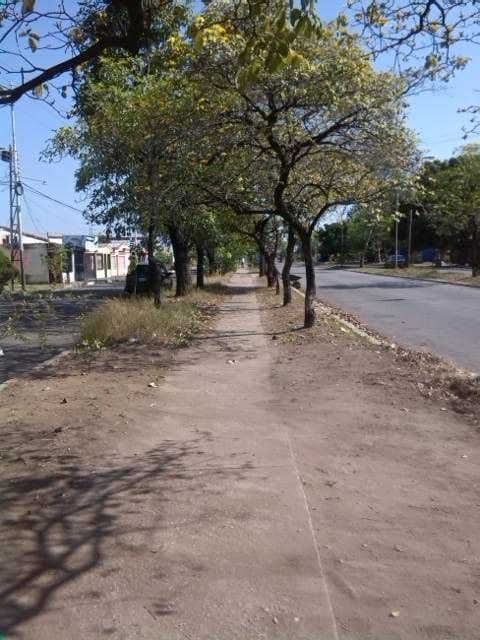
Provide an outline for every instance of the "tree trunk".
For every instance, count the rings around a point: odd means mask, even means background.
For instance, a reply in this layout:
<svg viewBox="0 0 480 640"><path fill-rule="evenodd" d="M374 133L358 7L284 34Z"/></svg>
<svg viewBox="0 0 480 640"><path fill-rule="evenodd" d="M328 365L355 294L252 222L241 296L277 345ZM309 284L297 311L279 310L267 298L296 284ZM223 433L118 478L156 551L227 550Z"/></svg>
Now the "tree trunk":
<svg viewBox="0 0 480 640"><path fill-rule="evenodd" d="M373 230L373 228L371 227L367 236L361 253L360 256L360 263L359 265L361 269L363 267L365 262L368 249L371 241Z"/></svg>
<svg viewBox="0 0 480 640"><path fill-rule="evenodd" d="M311 233L304 232L301 237L302 250L303 250L306 275L305 309L304 320L304 327L307 328L313 327L315 323L315 309L314 307L316 295L316 288L314 264L312 250Z"/></svg>
<svg viewBox="0 0 480 640"><path fill-rule="evenodd" d="M149 267L148 268L149 288L154 298L154 303L156 307L161 307L161 275L159 267L154 257L155 245L155 225L151 222L148 228L147 247L148 263Z"/></svg>
<svg viewBox="0 0 480 640"><path fill-rule="evenodd" d="M204 278L204 265L205 251L203 245L197 245L196 249L197 253L197 265L196 284L197 288L203 289L205 285Z"/></svg>
<svg viewBox="0 0 480 640"><path fill-rule="evenodd" d="M189 269L188 246L183 235L179 229L171 226L169 233L175 260L176 288L175 297L184 297L188 291L189 283L189 275L191 281L191 273Z"/></svg>
<svg viewBox="0 0 480 640"><path fill-rule="evenodd" d="M274 275L275 279L276 295L280 295L280 283L279 272L275 264L274 265Z"/></svg>
<svg viewBox="0 0 480 640"><path fill-rule="evenodd" d="M285 256L285 260L282 271L283 295L283 305L285 306L291 303L292 299L292 290L290 278L290 273L293 262L296 239L294 231L292 227L289 227L286 251Z"/></svg>
<svg viewBox="0 0 480 640"><path fill-rule="evenodd" d="M185 276L185 280L187 285L187 289L191 289L193 281L192 274L192 261L190 252L188 244L186 242L185 247L186 255L184 264Z"/></svg>
<svg viewBox="0 0 480 640"><path fill-rule="evenodd" d="M152 260L154 259L155 237L155 227L153 223L150 223L148 228L147 245L147 250L148 260Z"/></svg>
<svg viewBox="0 0 480 640"><path fill-rule="evenodd" d="M265 256L266 272L265 274L267 279L267 286L270 288L274 287L276 283L276 278L275 274L276 268L274 263L275 257L273 252L265 252Z"/></svg>
<svg viewBox="0 0 480 640"><path fill-rule="evenodd" d="M259 277L261 278L265 276L265 262L264 257L262 252L260 252L259 257Z"/></svg>

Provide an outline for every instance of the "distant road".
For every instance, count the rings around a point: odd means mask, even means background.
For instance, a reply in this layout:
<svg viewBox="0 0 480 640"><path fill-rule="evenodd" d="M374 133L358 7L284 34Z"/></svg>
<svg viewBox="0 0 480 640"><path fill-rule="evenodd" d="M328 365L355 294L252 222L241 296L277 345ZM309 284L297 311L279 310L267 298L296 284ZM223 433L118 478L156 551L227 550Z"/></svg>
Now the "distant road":
<svg viewBox="0 0 480 640"><path fill-rule="evenodd" d="M316 271L317 287L317 297L356 315L359 319L395 342L418 349L424 349L454 362L461 367L480 373L480 289L437 283L416 281L393 276L380 276L353 272L346 269L318 267ZM305 287L304 266L297 263L291 272L302 277L302 283Z"/></svg>

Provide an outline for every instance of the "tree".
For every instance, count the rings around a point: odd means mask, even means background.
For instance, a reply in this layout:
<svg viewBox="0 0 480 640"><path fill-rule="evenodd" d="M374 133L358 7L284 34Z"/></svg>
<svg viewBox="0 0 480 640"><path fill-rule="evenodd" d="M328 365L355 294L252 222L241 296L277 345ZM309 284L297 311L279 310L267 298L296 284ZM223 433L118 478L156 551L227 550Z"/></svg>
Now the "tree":
<svg viewBox="0 0 480 640"><path fill-rule="evenodd" d="M63 96L67 95L68 83L63 82L56 88L51 82L67 73L72 73L71 85L75 87L80 68L94 64L101 55L134 56L159 46L166 41L172 32L185 25L189 1L170 0L82 0L76 3L76 12L62 0L51 1L47 10L36 0L2 0L0 12L0 55L2 59L0 70L0 104L12 103L30 92L39 97L56 89ZM257 51L263 51L278 65L282 64L293 45L297 32L307 29L313 32L318 28L313 0L301 0L299 8L290 0L290 10L284 4L273 16L269 9L269 0L248 0L248 15L263 15L267 12L270 19L269 27L244 44L243 65L246 75L254 73ZM205 25L200 19L193 30L198 40L204 38L204 27L215 28L216 24ZM48 49L48 57L41 54Z"/></svg>
<svg viewBox="0 0 480 640"><path fill-rule="evenodd" d="M15 279L18 275L18 271L9 258L0 249L0 293L2 292L6 284L11 281Z"/></svg>
<svg viewBox="0 0 480 640"><path fill-rule="evenodd" d="M49 156L70 153L79 159L80 167L77 173L77 188L88 192L90 199L87 215L89 219L117 230L128 228L140 228L148 235L148 258L153 259L155 236L162 232L170 236L175 258L177 296L185 295L190 283L190 251L192 247L192 230L191 219L197 214L188 177L189 159L184 143L184 131L179 111L182 103L177 99L178 110L174 111L171 107L175 95L182 97L182 89L189 89L175 69L159 74L150 70L151 60L133 58L128 60L102 60L101 68L86 81L77 99L78 122L75 128L65 128L57 131Z"/></svg>
<svg viewBox="0 0 480 640"><path fill-rule="evenodd" d="M2 57L4 74L15 78L16 86L0 88L0 104L13 102L32 90L37 96L47 89L47 83L67 72L75 72L80 66L95 60L106 51L124 51L128 54L135 55L150 44L153 38L158 39L167 22L183 20L186 16L184 7L171 0L155 0L147 5L143 0L97 0L77 2L77 11L73 14L63 1L58 0L47 10L37 7L37 0L6 0L3 4L0 27L0 53ZM42 55L42 49L53 53L56 59L54 63L43 67L46 58ZM66 87L59 90L64 94Z"/></svg>
<svg viewBox="0 0 480 640"><path fill-rule="evenodd" d="M341 253L342 249L342 223L338 222L334 222L321 227L317 232L318 250L321 261L328 261L332 259L336 259Z"/></svg>
<svg viewBox="0 0 480 640"><path fill-rule="evenodd" d="M223 33L205 43L194 68L199 82L203 83L205 100L215 91L221 93L226 107L219 115L216 140L210 135L204 142L228 178L216 188L217 197L243 215L254 214L277 215L295 231L303 251L306 269L305 326L310 327L314 322L315 277L311 240L319 220L329 211L339 206L367 200L385 188L394 172L382 171L384 164L403 168L408 164L412 145L402 121L402 86L392 75L375 72L352 36L334 25L324 26L319 39L297 36L296 54L290 58L290 65L266 72L267 62L259 57L257 74L245 85L237 80L243 42L250 37L252 25L239 24L226 7L223 14Z"/></svg>
<svg viewBox="0 0 480 640"><path fill-rule="evenodd" d="M400 59L412 64L417 59L421 64L425 76L432 79L439 76L447 80L450 74L468 63L468 58L453 54L458 45L467 42L477 42L480 35L480 10L475 0L395 0L351 0L348 5L354 12L354 19L362 28L363 38L377 56L383 53L393 50Z"/></svg>
<svg viewBox="0 0 480 640"><path fill-rule="evenodd" d="M474 144L463 147L456 156L446 161L436 161L425 165L422 178L426 191L423 204L425 210L436 227L436 231L440 237L448 238L451 244L466 244L468 248L469 258L472 268L472 276L480 275L480 147Z"/></svg>

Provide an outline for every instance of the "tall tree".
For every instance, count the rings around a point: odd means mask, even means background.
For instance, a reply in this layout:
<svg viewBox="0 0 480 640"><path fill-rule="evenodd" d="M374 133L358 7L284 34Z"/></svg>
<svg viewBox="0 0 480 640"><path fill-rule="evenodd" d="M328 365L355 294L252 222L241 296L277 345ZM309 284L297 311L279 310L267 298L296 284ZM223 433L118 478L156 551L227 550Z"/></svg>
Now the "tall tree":
<svg viewBox="0 0 480 640"><path fill-rule="evenodd" d="M463 147L456 156L446 161L437 161L425 164L422 180L426 190L423 205L430 219L434 222L438 236L448 238L450 246L457 244L459 240L468 246L469 259L472 269L472 276L480 276L480 145L473 144Z"/></svg>
<svg viewBox="0 0 480 640"><path fill-rule="evenodd" d="M276 214L295 230L303 250L307 280L305 303L305 327L314 324L315 276L312 249L312 235L321 217L336 206L369 199L386 187L394 168L408 165L412 142L402 123L402 87L392 75L376 73L351 35L337 29L336 25L324 26L320 38L296 37L296 54L291 56L290 65L265 72L268 63L260 59L257 73L246 85L238 79L239 61L243 51L241 43L250 36L251 25L238 22L226 7L223 11L223 30L204 43L195 68L198 80L204 87L205 101L214 92L222 94L226 106L219 115L217 137L210 135L206 145L216 145L216 153L212 152L227 177L223 184L224 201L243 213ZM269 176L259 184L262 176Z"/></svg>

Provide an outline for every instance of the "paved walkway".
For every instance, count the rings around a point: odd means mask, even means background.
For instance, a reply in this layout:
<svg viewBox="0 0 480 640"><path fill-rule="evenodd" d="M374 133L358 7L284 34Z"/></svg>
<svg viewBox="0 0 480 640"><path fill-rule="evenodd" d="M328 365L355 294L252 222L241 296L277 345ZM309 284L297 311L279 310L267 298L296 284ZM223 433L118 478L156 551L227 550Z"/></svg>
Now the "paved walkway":
<svg viewBox="0 0 480 640"><path fill-rule="evenodd" d="M162 390L162 405L165 411L162 427L174 438L193 430L205 436L207 456L197 470L198 481L203 487L202 495L186 501L180 510L188 524L172 531L168 545L174 555L197 559L201 566L196 579L181 589L185 636L208 640L242 638L321 638L327 640L338 638L316 538L305 494L287 429L275 410L276 400L271 381L271 364L267 342L272 338L263 333L254 292L226 299L215 332L185 357L185 363L167 378ZM245 274L235 276L232 284L247 288L255 278ZM176 637L170 628L164 637Z"/></svg>

